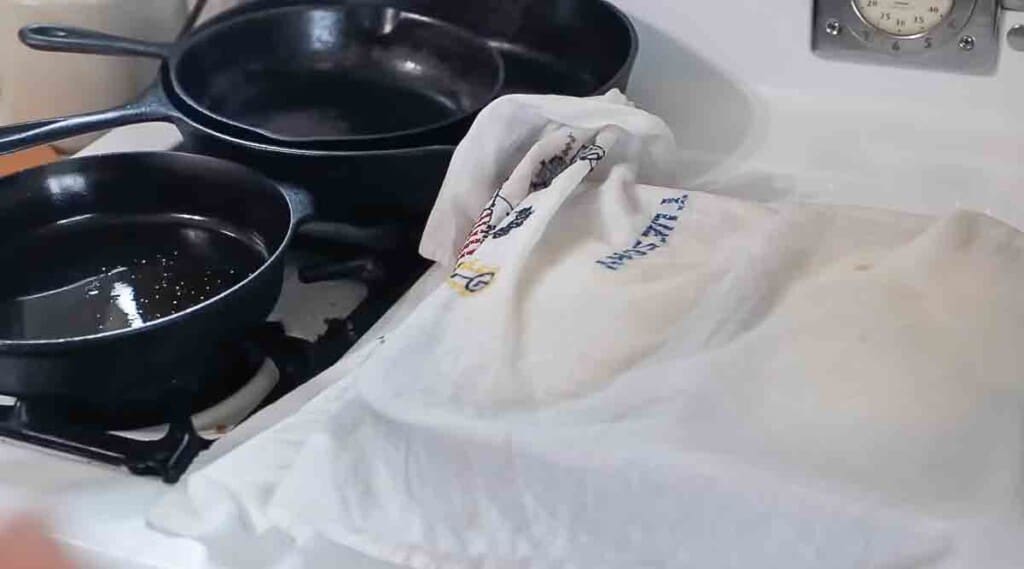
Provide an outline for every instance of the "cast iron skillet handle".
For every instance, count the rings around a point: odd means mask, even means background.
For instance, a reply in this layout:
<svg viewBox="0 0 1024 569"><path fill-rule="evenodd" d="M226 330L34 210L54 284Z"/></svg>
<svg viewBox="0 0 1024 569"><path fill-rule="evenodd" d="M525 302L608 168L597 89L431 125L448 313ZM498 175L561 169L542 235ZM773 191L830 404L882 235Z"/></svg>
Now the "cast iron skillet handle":
<svg viewBox="0 0 1024 569"><path fill-rule="evenodd" d="M0 127L0 155L81 135L126 125L154 121L172 122L177 115L164 96L158 83L148 90L136 101L120 107L59 118L42 120Z"/></svg>
<svg viewBox="0 0 1024 569"><path fill-rule="evenodd" d="M400 225L355 226L349 224L326 221L313 221L303 225L298 234L307 239L344 245L358 246L371 251L385 252L399 249L408 241Z"/></svg>
<svg viewBox="0 0 1024 569"><path fill-rule="evenodd" d="M305 266L298 269L298 278L301 283L308 284L343 279L356 280L371 285L383 282L387 279L388 273L378 258L371 256L366 256L347 261L328 263L323 263Z"/></svg>
<svg viewBox="0 0 1024 569"><path fill-rule="evenodd" d="M117 36L86 29L46 24L35 24L20 28L19 37L24 44L36 50L58 52L118 56L134 56L161 59L168 58L172 45L139 40Z"/></svg>
<svg viewBox="0 0 1024 569"><path fill-rule="evenodd" d="M373 251L391 251L401 246L402 233L399 226L361 227L341 222L317 221L312 218L315 212L315 201L311 194L307 191L285 183L277 183L289 202L292 213L292 223L297 235L325 243L343 246L358 246Z"/></svg>

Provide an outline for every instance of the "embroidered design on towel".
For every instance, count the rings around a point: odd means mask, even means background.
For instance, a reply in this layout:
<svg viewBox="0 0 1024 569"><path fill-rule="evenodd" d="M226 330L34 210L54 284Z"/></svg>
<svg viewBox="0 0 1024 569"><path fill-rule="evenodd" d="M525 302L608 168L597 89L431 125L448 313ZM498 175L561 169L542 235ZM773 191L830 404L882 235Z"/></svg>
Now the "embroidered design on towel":
<svg viewBox="0 0 1024 569"><path fill-rule="evenodd" d="M573 133L569 133L566 141L562 149L558 154L540 162L538 169L533 176L529 188L530 193L532 193L543 190L550 186L554 179L575 162L570 154L577 141L576 137Z"/></svg>
<svg viewBox="0 0 1024 569"><path fill-rule="evenodd" d="M458 255L458 261L462 262L472 256L495 229L495 220L503 220L515 208L510 202L502 196L499 189L481 213L467 238Z"/></svg>
<svg viewBox="0 0 1024 569"><path fill-rule="evenodd" d="M591 171L606 155L606 149L596 144L589 144L581 146L570 158L570 153L578 140L575 135L569 133L566 143L558 154L546 160L542 160L538 169L530 183L530 193L543 190L550 186L553 181L569 167L582 160L589 162Z"/></svg>
<svg viewBox="0 0 1024 569"><path fill-rule="evenodd" d="M499 239L507 236L512 232L524 225L534 212L531 206L515 210L511 219L507 220L503 225L492 231L491 236L494 239Z"/></svg>
<svg viewBox="0 0 1024 569"><path fill-rule="evenodd" d="M596 261L598 265L613 271L617 271L623 268L629 262L649 255L666 245L670 236L674 233L679 219L679 212L683 211L687 205L688 195L683 195L679 197L666 198L661 201L659 210L652 218L632 247L612 254Z"/></svg>
<svg viewBox="0 0 1024 569"><path fill-rule="evenodd" d="M489 237L502 238L525 224L534 211L531 207L515 211L515 205L502 195L501 187L494 194L486 207L482 210L458 254L458 262L465 261L474 255ZM606 150L598 144L586 144L572 152L578 140L573 133L569 133L562 149L558 154L546 160L542 160L530 183L529 192L533 193L547 188L567 168L580 161L587 161L592 171L606 155ZM514 210L516 216L499 229L497 228Z"/></svg>
<svg viewBox="0 0 1024 569"><path fill-rule="evenodd" d="M468 259L458 263L446 282L461 296L469 296L479 293L492 284L499 271L498 267L487 266L474 259Z"/></svg>
<svg viewBox="0 0 1024 569"><path fill-rule="evenodd" d="M578 150L572 161L574 163L581 160L587 161L590 165L590 169L593 170L601 160L603 160L606 155L606 150L602 147L596 144L590 144L582 147Z"/></svg>

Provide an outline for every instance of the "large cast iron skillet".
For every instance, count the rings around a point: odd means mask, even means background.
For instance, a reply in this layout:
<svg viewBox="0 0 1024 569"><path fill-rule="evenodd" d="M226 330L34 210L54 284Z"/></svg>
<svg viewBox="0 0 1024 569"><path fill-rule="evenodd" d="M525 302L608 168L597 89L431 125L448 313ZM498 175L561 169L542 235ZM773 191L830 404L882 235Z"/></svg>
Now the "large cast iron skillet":
<svg viewBox="0 0 1024 569"><path fill-rule="evenodd" d="M503 79L502 60L485 41L449 23L389 7L372 5L314 6L283 6L245 14L203 28L171 45L119 37L88 30L40 24L21 29L20 39L31 48L50 51L159 58L165 62L160 71L165 92L175 107L214 128L222 128L258 142L283 143L293 147L350 150L409 146L472 116L498 93Z"/></svg>

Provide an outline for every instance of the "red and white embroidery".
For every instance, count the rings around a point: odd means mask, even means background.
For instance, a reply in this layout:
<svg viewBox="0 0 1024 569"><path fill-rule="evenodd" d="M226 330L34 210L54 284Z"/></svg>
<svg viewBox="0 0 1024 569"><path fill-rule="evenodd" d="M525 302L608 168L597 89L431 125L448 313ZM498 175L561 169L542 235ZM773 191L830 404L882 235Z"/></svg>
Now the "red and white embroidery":
<svg viewBox="0 0 1024 569"><path fill-rule="evenodd" d="M495 229L496 225L505 219L513 209L512 205L501 195L499 190L492 198L486 208L482 211L460 251L458 257L459 263L474 254Z"/></svg>

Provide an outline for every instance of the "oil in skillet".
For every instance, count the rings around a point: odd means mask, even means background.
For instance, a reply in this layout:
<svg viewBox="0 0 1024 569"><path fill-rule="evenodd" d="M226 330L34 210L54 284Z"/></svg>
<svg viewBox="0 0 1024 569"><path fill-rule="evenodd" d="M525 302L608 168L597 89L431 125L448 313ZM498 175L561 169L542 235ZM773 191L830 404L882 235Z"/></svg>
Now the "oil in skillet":
<svg viewBox="0 0 1024 569"><path fill-rule="evenodd" d="M255 272L266 260L268 255L257 239L215 220L171 215L118 217L100 215L51 225L0 250L0 266L19 267L0 289L0 340L68 339L135 327L179 313L223 293Z"/></svg>

